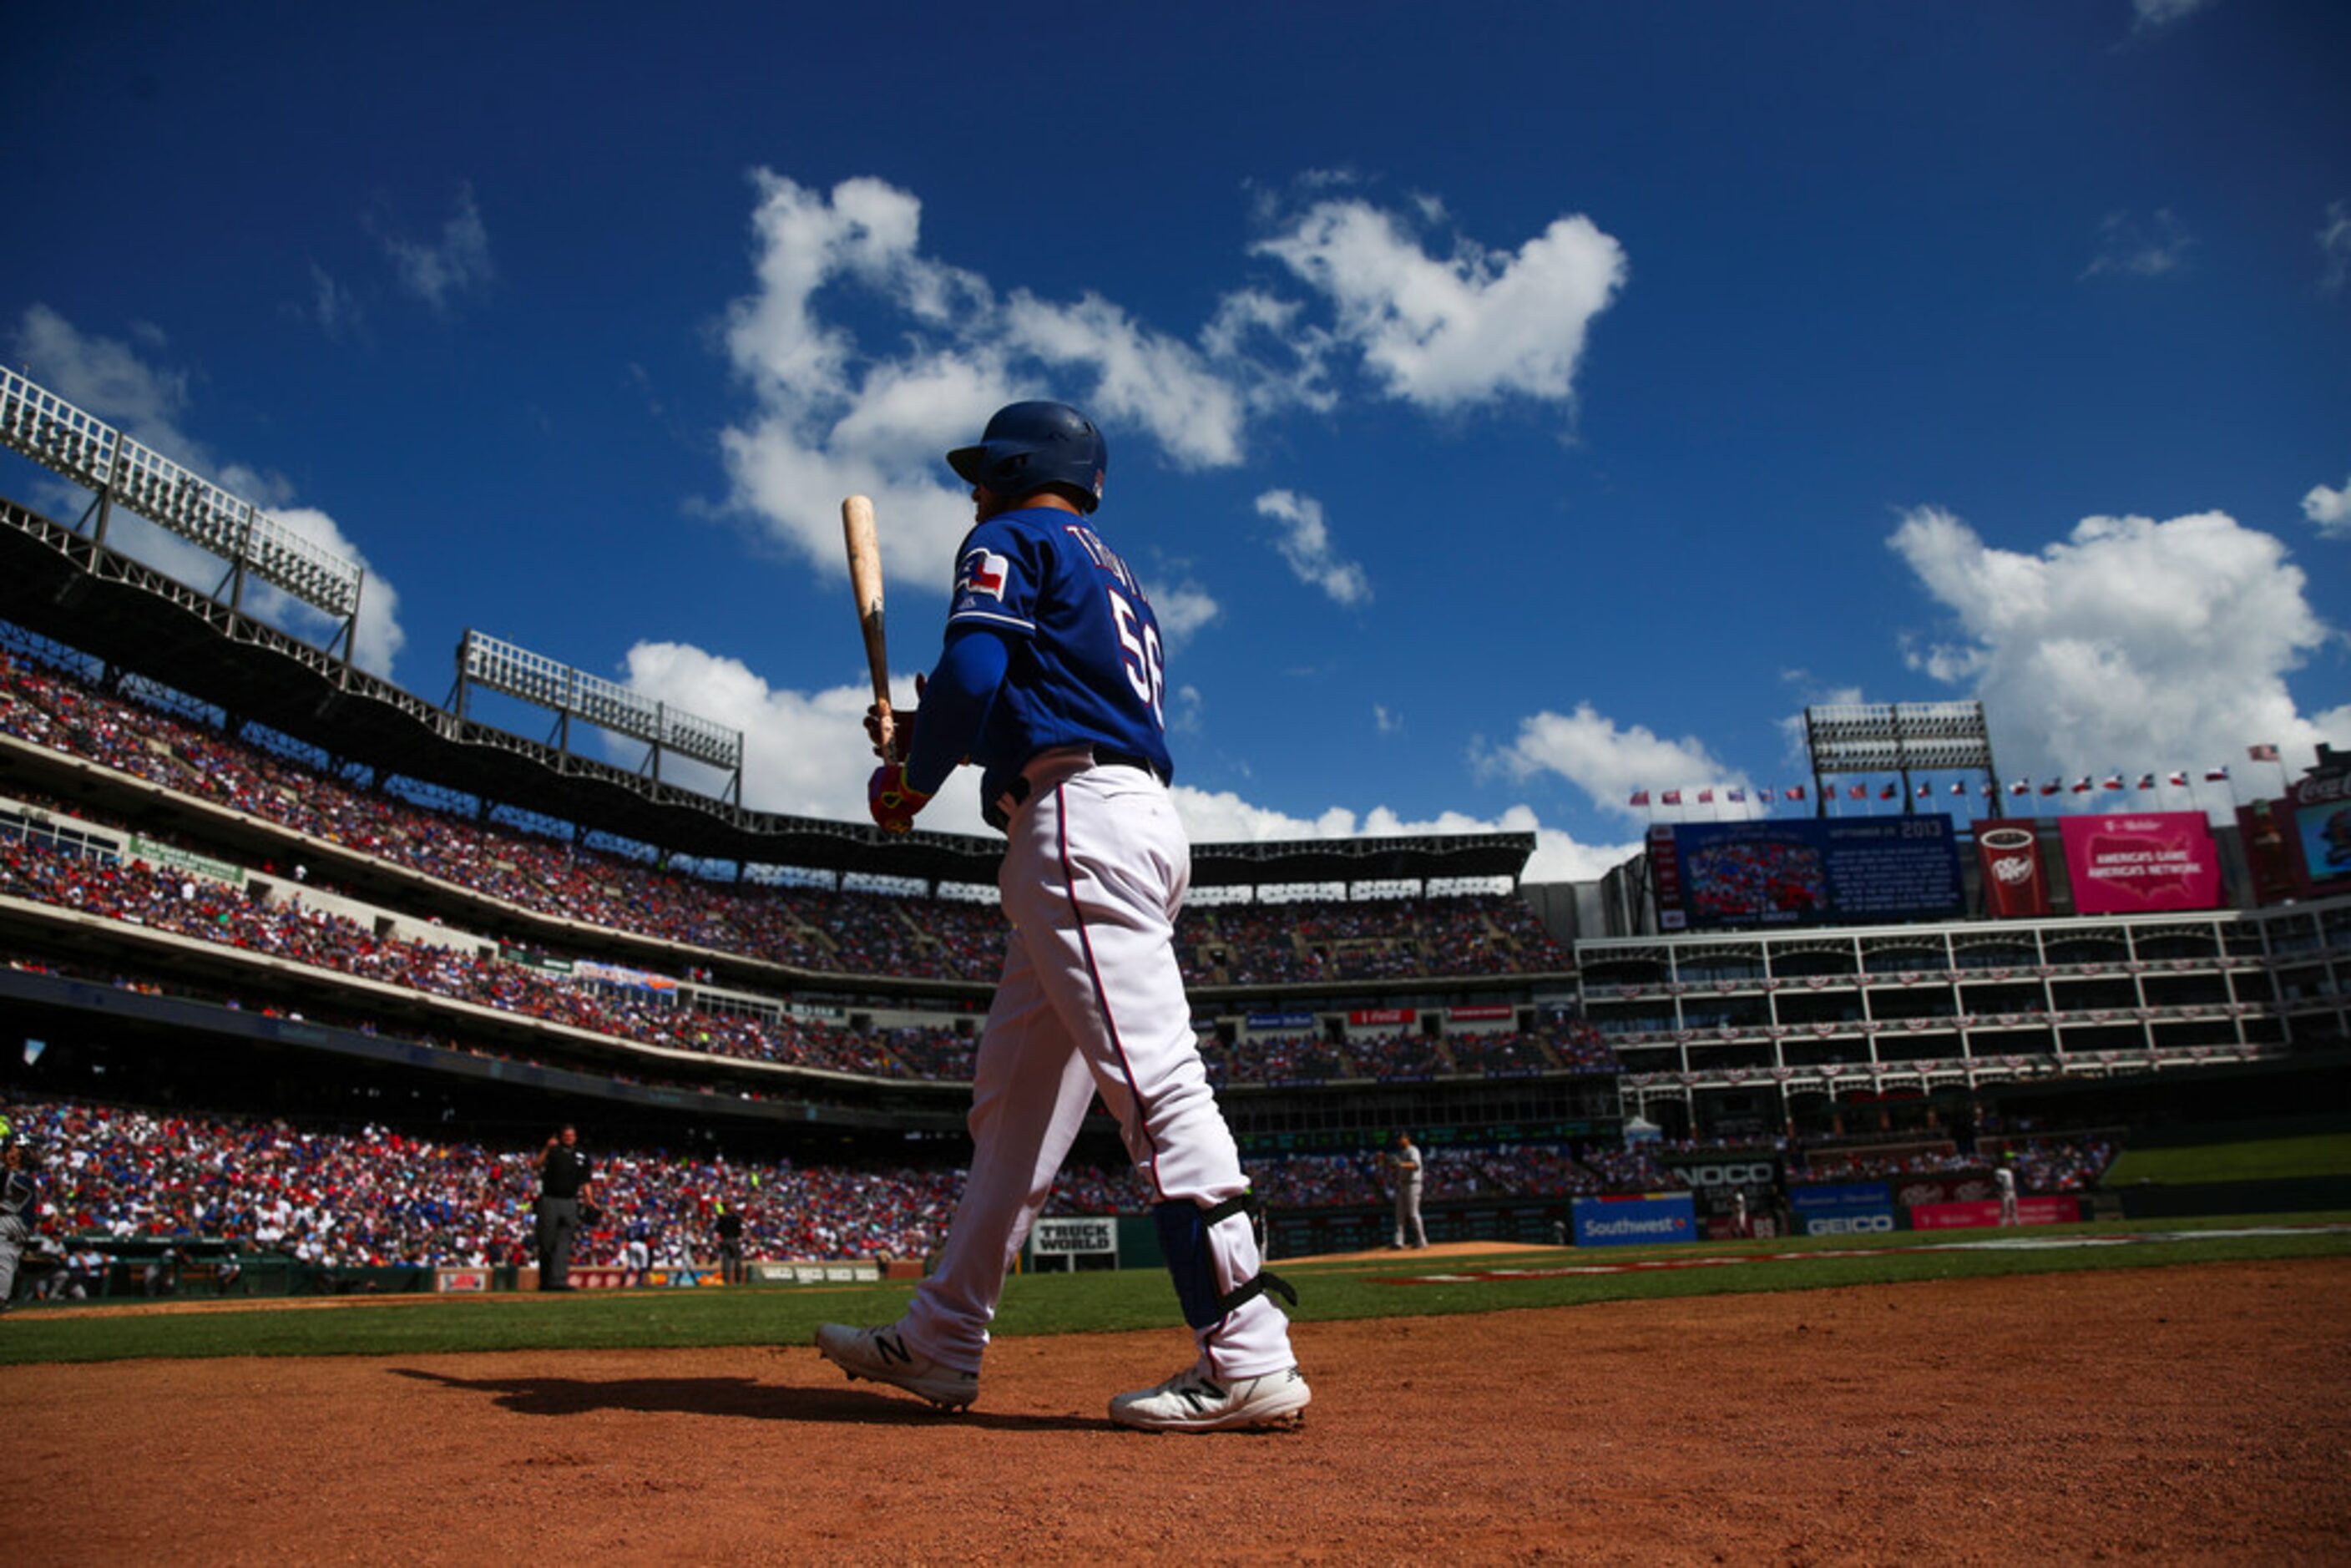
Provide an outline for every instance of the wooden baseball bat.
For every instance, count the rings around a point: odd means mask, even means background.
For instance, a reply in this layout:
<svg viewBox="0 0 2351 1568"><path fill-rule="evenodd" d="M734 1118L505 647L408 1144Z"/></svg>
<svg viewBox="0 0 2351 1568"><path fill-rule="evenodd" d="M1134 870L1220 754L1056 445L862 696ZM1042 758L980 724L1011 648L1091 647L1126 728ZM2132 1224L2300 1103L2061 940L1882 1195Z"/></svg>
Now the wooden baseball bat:
<svg viewBox="0 0 2351 1568"><path fill-rule="evenodd" d="M869 497L853 494L841 502L841 516L851 582L868 661L873 695L879 714L880 745L886 757L895 735L891 707L889 671L885 641L883 578L874 514Z"/></svg>

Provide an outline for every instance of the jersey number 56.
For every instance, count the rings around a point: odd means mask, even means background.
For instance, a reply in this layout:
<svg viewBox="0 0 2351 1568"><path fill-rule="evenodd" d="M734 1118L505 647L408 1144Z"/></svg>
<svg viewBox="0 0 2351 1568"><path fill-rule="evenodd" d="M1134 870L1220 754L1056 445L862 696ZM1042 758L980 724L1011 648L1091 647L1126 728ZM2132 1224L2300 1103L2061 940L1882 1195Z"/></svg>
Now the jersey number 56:
<svg viewBox="0 0 2351 1568"><path fill-rule="evenodd" d="M1164 662L1157 629L1141 620L1125 596L1115 588L1105 589L1122 649L1122 659L1130 685L1150 711L1155 723L1164 730Z"/></svg>

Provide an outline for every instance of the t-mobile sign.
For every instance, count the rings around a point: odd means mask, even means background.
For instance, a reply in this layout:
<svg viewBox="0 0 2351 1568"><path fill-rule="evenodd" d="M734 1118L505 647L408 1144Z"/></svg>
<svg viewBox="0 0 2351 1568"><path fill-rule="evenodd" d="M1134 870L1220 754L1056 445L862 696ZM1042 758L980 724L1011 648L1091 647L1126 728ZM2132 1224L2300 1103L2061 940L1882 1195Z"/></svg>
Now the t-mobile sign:
<svg viewBox="0 0 2351 1568"><path fill-rule="evenodd" d="M2218 854L2205 818L2200 812L2158 812L2064 818L2060 828L2077 913L2101 915L2218 908L2222 904L2222 883Z"/></svg>

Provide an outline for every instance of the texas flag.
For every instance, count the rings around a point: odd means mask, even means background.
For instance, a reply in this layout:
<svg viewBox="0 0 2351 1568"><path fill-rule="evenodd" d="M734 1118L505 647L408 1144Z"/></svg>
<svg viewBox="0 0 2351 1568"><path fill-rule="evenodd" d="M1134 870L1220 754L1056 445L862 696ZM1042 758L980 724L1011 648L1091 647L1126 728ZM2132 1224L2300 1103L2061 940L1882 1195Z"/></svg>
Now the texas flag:
<svg viewBox="0 0 2351 1568"><path fill-rule="evenodd" d="M2120 772L2108 775L2103 781L2103 788L2108 790L2120 790L2126 789L2126 782Z"/></svg>
<svg viewBox="0 0 2351 1568"><path fill-rule="evenodd" d="M2028 795L2032 788L2028 779L2018 779L2009 786L2010 795L2021 797Z"/></svg>
<svg viewBox="0 0 2351 1568"><path fill-rule="evenodd" d="M2136 787L2138 790L2152 790L2158 787L2155 776L2151 772L2142 775Z"/></svg>
<svg viewBox="0 0 2351 1568"><path fill-rule="evenodd" d="M1878 798L1882 800L1889 800L1896 799L1899 794L1899 789L1896 784L1890 782L1881 788Z"/></svg>
<svg viewBox="0 0 2351 1568"><path fill-rule="evenodd" d="M2226 765L2206 769L2204 779L2208 781L2226 781L2230 776Z"/></svg>
<svg viewBox="0 0 2351 1568"><path fill-rule="evenodd" d="M1966 786L1964 781L1955 781L1950 784L1949 792L1954 796L1964 796L1966 792Z"/></svg>
<svg viewBox="0 0 2351 1568"><path fill-rule="evenodd" d="M2175 770L2168 776L2168 782L2171 785L2177 787L2186 787L2190 783L2186 770Z"/></svg>
<svg viewBox="0 0 2351 1568"><path fill-rule="evenodd" d="M2077 780L2071 788L2073 792L2077 793L2089 792L2094 787L2092 779L2086 775Z"/></svg>
<svg viewBox="0 0 2351 1568"><path fill-rule="evenodd" d="M1848 793L1848 799L1855 800L1859 800L1866 799L1866 789L1865 785L1856 784L1849 787Z"/></svg>
<svg viewBox="0 0 2351 1568"><path fill-rule="evenodd" d="M1917 798L1925 799L1931 797L1931 785L1923 781L1916 786L1914 792Z"/></svg>
<svg viewBox="0 0 2351 1568"><path fill-rule="evenodd" d="M2061 780L2053 779L2040 787L2040 793L2043 796L2050 796L2058 793L2062 788Z"/></svg>
<svg viewBox="0 0 2351 1568"><path fill-rule="evenodd" d="M1806 798L1806 787L1788 787L1784 791L1784 798L1791 801L1803 801Z"/></svg>

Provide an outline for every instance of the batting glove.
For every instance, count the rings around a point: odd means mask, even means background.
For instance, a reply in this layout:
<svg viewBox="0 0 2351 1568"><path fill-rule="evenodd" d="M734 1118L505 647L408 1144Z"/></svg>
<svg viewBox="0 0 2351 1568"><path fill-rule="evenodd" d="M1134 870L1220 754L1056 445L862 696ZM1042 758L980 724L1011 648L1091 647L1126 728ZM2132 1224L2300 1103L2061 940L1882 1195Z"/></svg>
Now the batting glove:
<svg viewBox="0 0 2351 1568"><path fill-rule="evenodd" d="M864 727L876 757L886 762L903 763L911 758L918 706L892 709L892 743L886 753L882 746L879 706L869 706L864 717ZM926 688L926 678L918 673L914 681L917 706Z"/></svg>
<svg viewBox="0 0 2351 1568"><path fill-rule="evenodd" d="M903 763L892 762L876 768L869 779L869 810L877 825L889 833L904 833L912 831L914 818L933 796L914 789L905 782Z"/></svg>

